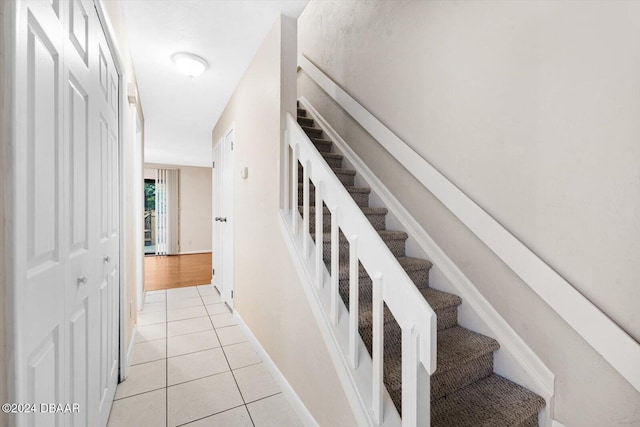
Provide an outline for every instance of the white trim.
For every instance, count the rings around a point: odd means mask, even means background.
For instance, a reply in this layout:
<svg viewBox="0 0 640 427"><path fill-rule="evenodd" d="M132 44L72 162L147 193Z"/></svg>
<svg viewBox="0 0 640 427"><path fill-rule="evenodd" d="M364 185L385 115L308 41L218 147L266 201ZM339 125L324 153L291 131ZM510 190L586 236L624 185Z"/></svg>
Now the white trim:
<svg viewBox="0 0 640 427"><path fill-rule="evenodd" d="M17 138L16 119L16 74L17 16L19 8L19 2L15 2L3 2L3 20L2 24L3 38L3 67L0 76L3 80L2 97L3 116L2 139L0 148L3 152L3 163L0 168L3 189L2 191L5 220L0 226L4 227L2 251L4 258L4 272L0 272L4 275L5 297L5 305L1 308L5 317L4 321L5 335L5 365L0 368L5 370L7 401L12 402L18 402L19 392L18 374L19 342L20 338L17 333L19 329L19 317L16 313L18 287L15 280L16 263L14 251L6 248L13 248L16 237L14 224L15 218L15 176L14 153ZM9 424L15 423L15 415L10 414L5 417Z"/></svg>
<svg viewBox="0 0 640 427"><path fill-rule="evenodd" d="M126 353L125 364L127 372L130 366L131 366L134 347L136 342L137 333L137 325L134 325L130 341L128 345L128 349Z"/></svg>
<svg viewBox="0 0 640 427"><path fill-rule="evenodd" d="M177 256L178 255L184 255L203 254L212 253L212 250L195 250L197 251L192 251L178 252Z"/></svg>
<svg viewBox="0 0 640 427"><path fill-rule="evenodd" d="M500 374L522 385L543 396L547 403L545 410L546 414L541 414L540 419L550 419L552 415L550 411L553 406L554 384L554 375L539 358L481 294L473 284L435 242L413 217L347 144L341 137L305 98L301 97L299 101L316 123L327 135L345 158L370 187L372 191L401 225L404 229L433 263L431 286L436 288L433 278L436 268L452 284L456 292L463 300L463 305L468 304L490 331L490 335L500 343L501 349L511 354L511 360L502 361L506 364L516 363L523 367L527 378L515 370L513 366L503 366Z"/></svg>
<svg viewBox="0 0 640 427"><path fill-rule="evenodd" d="M397 160L508 266L526 283L632 385L640 392L640 345L605 314L555 271L426 161L304 56L299 54L298 63L303 70Z"/></svg>
<svg viewBox="0 0 640 427"><path fill-rule="evenodd" d="M253 347L264 364L269 370L273 377L279 385L280 389L299 417L305 427L317 427L319 425L314 418L298 395L266 351L259 341L254 335L237 310L234 310L233 313L244 333L245 333Z"/></svg>
<svg viewBox="0 0 640 427"><path fill-rule="evenodd" d="M560 422L556 420L553 420L551 426L552 427L566 427L565 425Z"/></svg>

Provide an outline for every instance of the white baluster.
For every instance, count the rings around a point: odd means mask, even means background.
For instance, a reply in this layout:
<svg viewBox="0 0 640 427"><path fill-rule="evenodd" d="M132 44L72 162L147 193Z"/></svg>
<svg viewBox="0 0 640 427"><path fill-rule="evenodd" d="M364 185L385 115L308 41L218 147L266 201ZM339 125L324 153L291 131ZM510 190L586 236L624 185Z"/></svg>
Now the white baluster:
<svg viewBox="0 0 640 427"><path fill-rule="evenodd" d="M290 145L291 133L288 128L285 132L284 157L283 167L284 167L283 185L284 199L284 209L286 215L290 215L291 211L290 198L290 170L291 166L290 161Z"/></svg>
<svg viewBox="0 0 640 427"><path fill-rule="evenodd" d="M373 296L373 307L372 313L373 319L372 332L373 336L372 349L372 408L375 420L379 424L383 424L383 394L384 388L383 377L384 343L384 318L383 281L383 277L381 273L376 273L372 276Z"/></svg>
<svg viewBox="0 0 640 427"><path fill-rule="evenodd" d="M323 214L324 212L323 207L322 194L323 182L317 182L315 189L315 225L316 247L315 255L316 277L316 285L319 290L324 283L323 276L324 269L323 256Z"/></svg>
<svg viewBox="0 0 640 427"><path fill-rule="evenodd" d="M311 163L308 159L304 164L303 173L303 235L303 255L304 259L309 259L309 242L310 238L309 233L309 208L310 190L309 179L311 171Z"/></svg>
<svg viewBox="0 0 640 427"><path fill-rule="evenodd" d="M349 241L350 247L349 259L350 261L349 288L349 352L352 366L355 370L358 366L358 360L359 356L358 351L358 330L359 308L359 276L358 253L358 235L353 235Z"/></svg>
<svg viewBox="0 0 640 427"><path fill-rule="evenodd" d="M331 291L330 297L331 311L331 320L335 326L338 322L338 302L339 294L338 290L339 286L339 240L338 211L338 207L334 206L331 210Z"/></svg>
<svg viewBox="0 0 640 427"><path fill-rule="evenodd" d="M292 230L294 234L298 233L299 212L298 211L299 202L298 197L298 172L299 150L299 145L296 143L293 148L292 171L293 176L291 184L293 200L292 205Z"/></svg>
<svg viewBox="0 0 640 427"><path fill-rule="evenodd" d="M416 328L413 326L402 326L402 423L403 427L425 427L430 425L430 378L419 358L419 341L420 337Z"/></svg>

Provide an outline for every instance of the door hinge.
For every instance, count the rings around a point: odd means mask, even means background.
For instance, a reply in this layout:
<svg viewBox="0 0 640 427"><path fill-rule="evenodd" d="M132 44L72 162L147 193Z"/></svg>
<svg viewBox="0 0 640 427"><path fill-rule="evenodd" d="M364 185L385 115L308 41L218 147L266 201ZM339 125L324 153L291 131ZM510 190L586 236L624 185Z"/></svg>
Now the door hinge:
<svg viewBox="0 0 640 427"><path fill-rule="evenodd" d="M216 275L215 274L215 269L212 269L212 276Z"/></svg>
<svg viewBox="0 0 640 427"><path fill-rule="evenodd" d="M212 168L215 168L215 162L216 161L212 162Z"/></svg>
<svg viewBox="0 0 640 427"><path fill-rule="evenodd" d="M231 150L235 149L234 148L234 143L235 142L231 141Z"/></svg>
<svg viewBox="0 0 640 427"><path fill-rule="evenodd" d="M231 299L235 298L234 297L234 292L235 291L231 290Z"/></svg>

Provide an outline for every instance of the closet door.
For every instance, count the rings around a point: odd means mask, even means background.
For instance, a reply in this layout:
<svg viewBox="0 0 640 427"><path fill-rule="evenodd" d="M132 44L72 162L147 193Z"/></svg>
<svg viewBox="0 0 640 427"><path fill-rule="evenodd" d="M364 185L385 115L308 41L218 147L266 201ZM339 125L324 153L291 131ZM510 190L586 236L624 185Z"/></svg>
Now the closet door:
<svg viewBox="0 0 640 427"><path fill-rule="evenodd" d="M98 269L100 273L100 282L96 291L96 297L98 304L99 321L95 328L100 331L99 355L100 373L99 389L100 393L98 410L102 425L106 424L116 388L118 375L119 275L119 146L118 139L119 81L114 62L104 35L100 29L97 33L97 68L93 75L99 91L96 101L97 114L94 120L99 129L98 148L98 160L99 182L95 191L99 196L98 211L99 226L97 226L99 245Z"/></svg>
<svg viewBox="0 0 640 427"><path fill-rule="evenodd" d="M16 416L16 425L105 426L117 384L118 364L119 287L118 160L118 76L92 0L31 0L19 2L17 19L16 88L15 212L16 339L17 401L38 403L78 403L78 412L49 414L37 413Z"/></svg>
<svg viewBox="0 0 640 427"><path fill-rule="evenodd" d="M66 272L69 246L65 214L69 201L64 171L64 70L64 41L63 20L66 3L58 0L22 2L18 11L16 65L16 104L15 185L14 227L16 324L17 378L17 402L50 403L65 401L67 331L65 323L65 290L67 286ZM61 426L65 422L62 414L29 414L15 416L18 426L44 425Z"/></svg>

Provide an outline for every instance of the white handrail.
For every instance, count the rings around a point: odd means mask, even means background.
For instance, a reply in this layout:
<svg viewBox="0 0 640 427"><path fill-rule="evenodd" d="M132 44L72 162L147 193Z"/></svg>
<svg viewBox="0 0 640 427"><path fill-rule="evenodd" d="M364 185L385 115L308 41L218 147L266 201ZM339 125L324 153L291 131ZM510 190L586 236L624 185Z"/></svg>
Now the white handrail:
<svg viewBox="0 0 640 427"><path fill-rule="evenodd" d="M298 65L337 103L370 134L428 190L436 197L513 271L529 286L631 384L640 392L640 344L624 331L611 319L493 218L425 160L303 55L299 54Z"/></svg>
<svg viewBox="0 0 640 427"><path fill-rule="evenodd" d="M284 166L293 170L292 182L287 182L288 173L283 184L285 191L292 191L292 206L285 206L285 211L292 214L290 226L293 235L303 234L303 242L309 233L309 208L309 185L304 182L302 199L304 227L299 227L298 210L298 161L303 167L303 176L311 181L315 188L316 223L315 264L315 271L307 271L308 277L316 277L315 290L324 285L322 272L325 268L322 259L323 243L322 232L323 202L331 211L331 226L332 268L330 284L331 288L331 304L328 316L334 324L338 322L338 258L339 228L348 239L350 246L350 255L357 255L357 260L351 259L349 279L351 296L359 290L357 268L357 261L361 262L373 281L373 367L372 400L370 410L377 424L383 424L383 385L382 366L384 312L381 308L386 304L401 328L403 333L402 356L402 378L415 378L402 383L403 426L429 425L430 418L429 377L436 370L436 315L382 239L294 118L288 113L287 118L288 145L291 149L290 163ZM349 342L344 351L353 366L357 365L357 318L353 318L357 310L357 298L350 297ZM306 259L310 255L303 252L302 257ZM312 246L309 241L303 247Z"/></svg>

